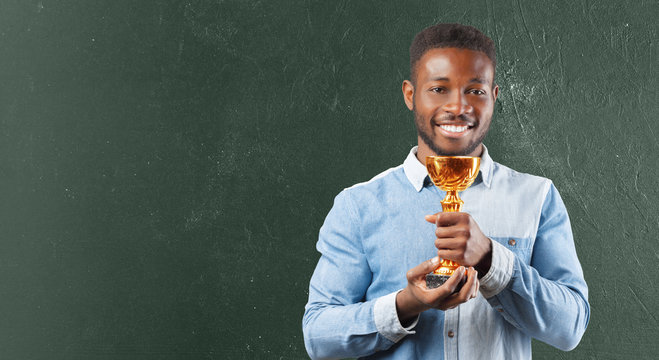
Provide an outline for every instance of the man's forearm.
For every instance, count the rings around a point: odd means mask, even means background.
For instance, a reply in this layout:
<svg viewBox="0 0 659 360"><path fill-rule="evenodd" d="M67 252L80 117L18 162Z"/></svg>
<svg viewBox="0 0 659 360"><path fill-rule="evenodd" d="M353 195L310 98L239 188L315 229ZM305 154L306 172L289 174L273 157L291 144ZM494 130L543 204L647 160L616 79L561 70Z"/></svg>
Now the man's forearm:
<svg viewBox="0 0 659 360"><path fill-rule="evenodd" d="M490 304L501 313L504 318L530 336L563 350L570 350L577 346L586 328L589 319L590 309L587 299L588 290L576 252L567 211L555 187L550 183L544 202L533 244L531 257L529 263L517 255L509 256L511 252L502 246L495 246L493 256L493 267L506 270L499 272L507 275L509 280L505 282L505 287L500 287L486 296Z"/></svg>
<svg viewBox="0 0 659 360"><path fill-rule="evenodd" d="M366 356L381 350L387 349L395 343L384 336L378 330L374 316L376 300L346 305L332 305L317 303L312 303L308 306L303 319L303 328L305 344L308 354L312 359L358 357Z"/></svg>
<svg viewBox="0 0 659 360"><path fill-rule="evenodd" d="M506 320L532 337L565 351L570 350L576 347L585 331L589 316L590 308L584 294L563 284L543 278L536 269L526 264L516 257L514 263L513 274L508 286L496 295L487 300Z"/></svg>

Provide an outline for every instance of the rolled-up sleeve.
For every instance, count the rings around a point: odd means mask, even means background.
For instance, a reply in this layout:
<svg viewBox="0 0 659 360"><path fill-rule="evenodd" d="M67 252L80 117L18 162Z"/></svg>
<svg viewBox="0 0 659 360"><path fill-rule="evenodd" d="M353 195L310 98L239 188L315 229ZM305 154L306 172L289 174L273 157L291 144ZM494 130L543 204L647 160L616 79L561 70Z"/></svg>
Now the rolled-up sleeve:
<svg viewBox="0 0 659 360"><path fill-rule="evenodd" d="M491 241L492 245L492 259L489 271L481 278L479 290L485 298L489 298L498 294L506 287L512 278L515 255L509 250L502 245L495 241Z"/></svg>

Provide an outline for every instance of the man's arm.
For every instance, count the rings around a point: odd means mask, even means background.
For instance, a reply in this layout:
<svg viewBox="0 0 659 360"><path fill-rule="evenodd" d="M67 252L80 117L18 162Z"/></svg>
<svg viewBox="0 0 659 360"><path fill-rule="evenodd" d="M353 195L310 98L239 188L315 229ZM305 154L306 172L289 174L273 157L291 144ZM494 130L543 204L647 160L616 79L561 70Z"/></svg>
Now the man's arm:
<svg viewBox="0 0 659 360"><path fill-rule="evenodd" d="M426 216L426 220L437 224L435 244L440 257L456 261L466 266L474 266L483 276L480 280L480 291L494 309L500 312L507 321L530 336L563 350L570 350L577 346L587 326L590 309L587 300L587 288L575 249L567 211L555 187L550 183L544 200L530 266L504 246L487 238L468 213L442 213Z"/></svg>
<svg viewBox="0 0 659 360"><path fill-rule="evenodd" d="M375 319L375 306L377 299L364 301L366 292L372 280L372 274L361 245L360 230L349 195L344 190L335 199L334 204L320 230L317 248L321 255L310 282L309 293L309 300L306 306L303 321L303 330L306 349L311 358L334 358L366 356L380 350L385 350L392 346L397 338L389 339L379 331ZM408 333L399 323L401 337Z"/></svg>
<svg viewBox="0 0 659 360"><path fill-rule="evenodd" d="M532 254L531 265L527 264L503 246L493 241L492 268L481 280L481 291L493 308L497 309L507 321L534 338L566 351L576 347L585 331L589 320L590 308L587 299L588 290L576 252L569 220L566 209L554 185L550 184L544 203Z"/></svg>
<svg viewBox="0 0 659 360"><path fill-rule="evenodd" d="M322 255L310 282L309 297L303 320L305 346L311 358L335 358L367 356L377 351L386 350L412 332L419 313L430 308L444 309L457 306L476 296L478 289L477 273L472 269L457 271L445 284L435 289L426 289L424 276L439 264L439 258L430 259L407 272L408 286L401 291L396 291L379 298L365 301L365 294L372 281L372 274L361 245L359 226L350 200L345 191L336 197L334 205L320 231L317 247ZM456 294L452 292L465 274L468 278L461 291ZM403 319L408 327L403 327L399 319Z"/></svg>

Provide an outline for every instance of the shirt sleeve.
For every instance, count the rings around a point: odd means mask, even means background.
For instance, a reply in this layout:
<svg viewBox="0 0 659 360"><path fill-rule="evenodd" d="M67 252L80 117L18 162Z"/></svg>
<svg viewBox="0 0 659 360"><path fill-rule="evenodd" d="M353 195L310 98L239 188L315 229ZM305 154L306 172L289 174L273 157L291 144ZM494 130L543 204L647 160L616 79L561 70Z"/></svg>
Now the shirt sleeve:
<svg viewBox="0 0 659 360"><path fill-rule="evenodd" d="M412 329L415 327L419 320L419 316L417 316L413 323L407 327L403 327L398 316L396 306L396 297L400 290L381 297L376 300L374 307L374 314L376 326L379 332L388 339L394 343L399 341L407 335L416 333Z"/></svg>
<svg viewBox="0 0 659 360"><path fill-rule="evenodd" d="M485 298L489 298L498 294L506 287L512 278L515 259L513 252L507 249L496 241L492 241L492 259L489 271L481 278L479 290Z"/></svg>
<svg viewBox="0 0 659 360"><path fill-rule="evenodd" d="M510 279L503 289L497 288L502 284L492 280L493 285L483 293L490 304L509 322L532 337L547 343L562 350L570 350L577 346L588 324L590 312L590 307L587 300L588 290L576 252L567 211L555 186L551 182L543 204L530 265L513 254ZM493 265L495 261L495 251L493 246ZM502 250L510 251L501 246Z"/></svg>
<svg viewBox="0 0 659 360"><path fill-rule="evenodd" d="M303 331L306 350L312 359L355 357L366 356L389 348L408 333L398 322L395 305L395 293L378 298L365 301L366 292L372 280L372 274L361 245L360 228L348 193L345 190L335 198L334 204L320 230L317 248L321 255L310 282L308 301L303 319Z"/></svg>

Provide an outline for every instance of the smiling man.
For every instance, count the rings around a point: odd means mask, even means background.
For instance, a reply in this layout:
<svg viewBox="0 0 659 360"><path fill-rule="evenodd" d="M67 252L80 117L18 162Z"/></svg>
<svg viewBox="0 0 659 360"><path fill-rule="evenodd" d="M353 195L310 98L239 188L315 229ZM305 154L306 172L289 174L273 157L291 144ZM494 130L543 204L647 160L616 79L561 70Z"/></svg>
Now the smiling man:
<svg viewBox="0 0 659 360"><path fill-rule="evenodd" d="M317 249L322 254L310 283L309 298L303 320L305 345L311 358L361 357L379 359L531 359L531 337L569 351L579 343L589 320L587 289L575 249L566 209L554 185L548 179L517 172L492 160L483 142L490 126L495 101L499 90L494 81L496 58L492 40L473 27L456 24L439 24L425 29L416 36L410 48L410 79L403 82L403 95L406 106L413 112L418 134L418 145L412 149L402 165L383 172L369 181L347 188L338 195L320 231ZM465 155L481 157L480 171L474 184L460 195L465 201L462 213L436 213L444 194L430 182L424 164L427 155ZM462 265L445 284L435 289L426 289L424 276L438 266L440 259L453 260ZM459 291L453 291L463 279L465 283Z"/></svg>
<svg viewBox="0 0 659 360"><path fill-rule="evenodd" d="M493 61L483 52L474 50L450 47L429 49L417 60L411 77L414 82L407 80L403 82L403 93L407 107L414 112L416 125L421 142L417 157L425 162L425 156L438 154L445 155L458 155L479 156L482 152L482 142L489 128L495 100L498 94L498 86L493 84L494 70Z"/></svg>

